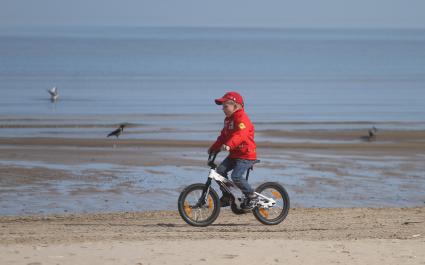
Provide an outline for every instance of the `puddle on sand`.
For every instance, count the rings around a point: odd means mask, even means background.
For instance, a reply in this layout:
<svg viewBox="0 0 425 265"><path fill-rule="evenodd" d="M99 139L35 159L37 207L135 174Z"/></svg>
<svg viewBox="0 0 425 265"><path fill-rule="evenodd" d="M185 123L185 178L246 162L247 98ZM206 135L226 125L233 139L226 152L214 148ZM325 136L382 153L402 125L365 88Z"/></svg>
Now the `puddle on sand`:
<svg viewBox="0 0 425 265"><path fill-rule="evenodd" d="M72 165L50 164L34 161L0 161L0 167L38 168L68 172L67 177L23 184L16 179L14 184L9 178L8 185L0 186L0 215L39 214L90 212L111 212L161 210L175 210L179 192L187 185L206 181L209 168L192 166L165 166L143 167L96 163ZM425 205L425 196L422 192L425 188L425 181L423 157L418 157L412 161L398 157L382 157L374 159L361 157L305 155L300 161L300 154L286 154L281 156L265 156L250 175L250 182L254 187L266 181L276 181L282 183L289 193L292 207L397 207L420 206ZM215 190L219 191L218 187L214 185ZM391 176L386 174L392 172Z"/></svg>

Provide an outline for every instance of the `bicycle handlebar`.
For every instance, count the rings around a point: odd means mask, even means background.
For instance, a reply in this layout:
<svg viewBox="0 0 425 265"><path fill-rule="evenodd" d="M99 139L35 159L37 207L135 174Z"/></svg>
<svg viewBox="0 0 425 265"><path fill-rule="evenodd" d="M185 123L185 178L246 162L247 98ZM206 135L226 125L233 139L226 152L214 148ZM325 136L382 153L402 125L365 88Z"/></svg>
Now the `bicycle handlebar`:
<svg viewBox="0 0 425 265"><path fill-rule="evenodd" d="M210 153L208 159L208 166L209 166L213 169L215 169L217 166L214 162L218 153Z"/></svg>

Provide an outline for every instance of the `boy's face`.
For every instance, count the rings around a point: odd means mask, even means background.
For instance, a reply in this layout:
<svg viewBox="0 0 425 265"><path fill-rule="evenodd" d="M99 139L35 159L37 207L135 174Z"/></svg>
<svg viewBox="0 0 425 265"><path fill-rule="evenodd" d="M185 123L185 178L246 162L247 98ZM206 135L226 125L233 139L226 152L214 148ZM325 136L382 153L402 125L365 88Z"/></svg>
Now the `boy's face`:
<svg viewBox="0 0 425 265"><path fill-rule="evenodd" d="M230 117L237 109L237 105L232 101L230 100L223 103L222 106L223 111L226 116L226 117Z"/></svg>

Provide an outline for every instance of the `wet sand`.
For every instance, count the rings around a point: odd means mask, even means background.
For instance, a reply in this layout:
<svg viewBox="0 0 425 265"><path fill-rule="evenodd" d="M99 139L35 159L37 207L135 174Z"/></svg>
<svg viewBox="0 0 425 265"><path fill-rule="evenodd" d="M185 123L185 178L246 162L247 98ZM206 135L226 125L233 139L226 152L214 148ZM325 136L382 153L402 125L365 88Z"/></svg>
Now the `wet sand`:
<svg viewBox="0 0 425 265"><path fill-rule="evenodd" d="M425 152L425 130L387 130L378 134L377 137L369 141L367 131L361 130L309 130L295 131L273 130L263 130L256 133L262 136L269 140L258 141L258 148L273 149L321 149L344 150L348 152L355 151L393 151L395 155L400 152L421 153ZM132 147L136 148L145 147L196 148L207 148L212 141L196 140L144 139L73 138L49 137L0 137L0 145L33 146L61 146L84 147L101 147L108 148L115 144L121 147Z"/></svg>
<svg viewBox="0 0 425 265"><path fill-rule="evenodd" d="M129 165L200 165L198 158L194 160L180 155L188 150L196 150L205 153L211 141L194 140L144 139L134 139L92 138L65 138L55 137L51 138L41 137L0 137L0 160L34 160L48 162L58 162L66 164L87 163L91 161ZM320 152L324 154L342 155L347 154L361 155L366 157L387 156L425 156L425 131L386 131L379 134L376 140L368 141L364 132L358 131L299 131L295 132L289 131L276 131L272 130L259 133L274 137L267 141L261 141L257 143L259 157L278 152L282 153L296 151L307 153L312 152ZM279 137L296 139L300 142L279 142ZM308 140L323 140L323 142L312 142Z"/></svg>
<svg viewBox="0 0 425 265"><path fill-rule="evenodd" d="M0 138L0 185L0 215L129 211L173 210L179 193L189 183L204 182L208 171L206 164L206 149L211 142L195 140L170 140L126 139L124 135L121 139L103 138L99 139L79 138L30 138L26 137ZM314 130L300 132L299 137L288 131L273 132L273 134L312 139L325 138L324 142L300 142L258 141L258 155L262 161L251 175L250 182L255 186L265 181L280 181L287 189L295 207L412 207L425 205L425 140L425 133L421 131L381 131L376 141L361 141L362 134L344 131L326 134ZM352 140L332 143L336 135ZM225 157L221 154L219 161Z"/></svg>
<svg viewBox="0 0 425 265"><path fill-rule="evenodd" d="M223 211L213 225L205 228L195 228L184 223L175 211L164 211L103 214L32 216L8 217L0 217L0 264L199 264L226 264L243 262L247 264L278 264L282 262L293 264L329 264L333 263L352 264L424 264L425 256L423 250L425 246L425 207L420 208L392 208L382 209L360 208L334 209L306 209L302 208L292 209L284 222L276 226L266 226L261 224L250 214L236 216L227 210Z"/></svg>

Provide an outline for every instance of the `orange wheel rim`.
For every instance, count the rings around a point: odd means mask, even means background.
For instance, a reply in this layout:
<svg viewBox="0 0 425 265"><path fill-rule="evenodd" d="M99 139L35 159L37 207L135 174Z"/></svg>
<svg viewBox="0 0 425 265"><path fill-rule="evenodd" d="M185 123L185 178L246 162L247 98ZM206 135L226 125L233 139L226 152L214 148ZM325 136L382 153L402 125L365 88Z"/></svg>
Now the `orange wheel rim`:
<svg viewBox="0 0 425 265"><path fill-rule="evenodd" d="M263 208L260 208L259 210L260 214L266 218L270 217L269 216L269 214L267 210Z"/></svg>
<svg viewBox="0 0 425 265"><path fill-rule="evenodd" d="M282 197L280 193L276 191L273 191L271 192L276 199L281 199Z"/></svg>
<svg viewBox="0 0 425 265"><path fill-rule="evenodd" d="M186 214L191 215L192 211L191 207L190 209L189 203L185 201L184 204L184 212L185 210Z"/></svg>
<svg viewBox="0 0 425 265"><path fill-rule="evenodd" d="M208 202L209 208L213 208L213 201L210 195L208 198Z"/></svg>

